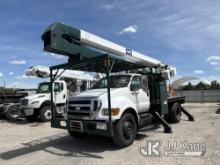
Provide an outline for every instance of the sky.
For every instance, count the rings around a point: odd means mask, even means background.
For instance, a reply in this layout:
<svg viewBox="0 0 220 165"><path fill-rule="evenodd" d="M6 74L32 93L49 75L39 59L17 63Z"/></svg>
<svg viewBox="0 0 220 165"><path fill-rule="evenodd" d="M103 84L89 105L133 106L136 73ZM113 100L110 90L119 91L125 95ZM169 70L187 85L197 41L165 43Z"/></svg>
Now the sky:
<svg viewBox="0 0 220 165"><path fill-rule="evenodd" d="M43 44L41 37L44 30L52 23L58 21L90 32L144 54L151 56L177 68L177 77L188 76L196 76L204 78L208 80L220 80L219 70L220 72L220 11L219 13L220 4L220 0L186 0L182 1L176 0L114 0L83 0L79 1L69 0L62 1L58 0L40 0L36 1L26 0L9 0L0 2L0 19L1 23L0 30L0 86L3 86L5 80L6 87L22 87L29 88L36 87L38 82L42 81L42 79L25 76L24 70L34 65L50 66L68 61L64 56L50 54L43 51Z"/></svg>

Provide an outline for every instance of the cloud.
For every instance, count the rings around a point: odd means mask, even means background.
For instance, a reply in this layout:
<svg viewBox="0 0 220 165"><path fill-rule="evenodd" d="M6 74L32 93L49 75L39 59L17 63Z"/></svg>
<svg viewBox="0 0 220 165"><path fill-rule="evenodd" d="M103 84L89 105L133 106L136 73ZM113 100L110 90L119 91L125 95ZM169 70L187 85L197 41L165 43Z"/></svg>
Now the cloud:
<svg viewBox="0 0 220 165"><path fill-rule="evenodd" d="M138 29L138 26L134 25L133 25L126 27L119 32L120 36L121 34L130 33L136 33Z"/></svg>
<svg viewBox="0 0 220 165"><path fill-rule="evenodd" d="M14 75L14 72L9 72L8 75Z"/></svg>
<svg viewBox="0 0 220 165"><path fill-rule="evenodd" d="M52 57L58 59L65 59L65 61L68 57L63 55L59 55L52 53L44 53L44 54Z"/></svg>
<svg viewBox="0 0 220 165"><path fill-rule="evenodd" d="M210 82L216 80L219 82L220 82L220 76L210 75L211 76L201 77L204 79Z"/></svg>
<svg viewBox="0 0 220 165"><path fill-rule="evenodd" d="M220 56L209 56L207 59L207 61L220 61Z"/></svg>
<svg viewBox="0 0 220 165"><path fill-rule="evenodd" d="M27 64L26 63L26 61L22 59L20 60L15 60L9 61L10 64L21 65Z"/></svg>
<svg viewBox="0 0 220 165"><path fill-rule="evenodd" d="M219 65L220 63L220 56L210 56L205 60L207 61L212 65Z"/></svg>
<svg viewBox="0 0 220 165"><path fill-rule="evenodd" d="M126 11L127 9L127 7L117 2L112 3L114 4L105 4L100 7L108 11L118 10L119 11Z"/></svg>
<svg viewBox="0 0 220 165"><path fill-rule="evenodd" d="M19 76L16 76L16 78L20 80L24 80L36 78L37 77L32 76L28 76L24 74L23 74Z"/></svg>
<svg viewBox="0 0 220 165"><path fill-rule="evenodd" d="M21 88L25 89L32 88L36 88L36 84L35 83L31 83L29 84L22 81L14 81L16 82L12 82L12 83L7 85L7 87L14 88Z"/></svg>
<svg viewBox="0 0 220 165"><path fill-rule="evenodd" d="M2 77L4 75L1 71L0 73L0 77Z"/></svg>
<svg viewBox="0 0 220 165"><path fill-rule="evenodd" d="M193 74L204 74L204 71L202 70L195 70L194 69Z"/></svg>
<svg viewBox="0 0 220 165"><path fill-rule="evenodd" d="M219 63L220 62L216 62L214 61L209 63L212 65L218 65Z"/></svg>
<svg viewBox="0 0 220 165"><path fill-rule="evenodd" d="M106 4L102 6L103 8L109 11L114 9L116 7L112 4Z"/></svg>

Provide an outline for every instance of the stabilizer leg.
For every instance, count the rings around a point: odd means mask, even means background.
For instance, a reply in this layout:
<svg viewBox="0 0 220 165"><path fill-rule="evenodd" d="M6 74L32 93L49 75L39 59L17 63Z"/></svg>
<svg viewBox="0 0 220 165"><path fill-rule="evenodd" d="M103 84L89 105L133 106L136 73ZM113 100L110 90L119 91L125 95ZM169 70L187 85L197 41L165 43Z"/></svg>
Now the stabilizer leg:
<svg viewBox="0 0 220 165"><path fill-rule="evenodd" d="M169 125L160 115L158 112L153 111L152 113L155 118L164 126L164 132L167 133L172 133L172 127L170 126Z"/></svg>
<svg viewBox="0 0 220 165"><path fill-rule="evenodd" d="M195 121L193 116L187 111L182 107L181 106L181 111L187 116L189 121Z"/></svg>

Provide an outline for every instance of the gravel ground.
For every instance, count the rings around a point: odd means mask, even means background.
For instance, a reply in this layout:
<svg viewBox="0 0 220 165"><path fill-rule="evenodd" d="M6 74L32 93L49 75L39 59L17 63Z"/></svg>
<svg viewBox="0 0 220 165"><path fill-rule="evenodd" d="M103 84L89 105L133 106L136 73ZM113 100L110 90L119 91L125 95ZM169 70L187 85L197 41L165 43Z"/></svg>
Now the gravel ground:
<svg viewBox="0 0 220 165"><path fill-rule="evenodd" d="M173 132L172 134L167 134L163 133L163 127L159 125L155 125L154 127L144 129L139 132L134 144L126 148L120 149L114 146L110 139L102 137L92 136L84 139L78 140L69 137L65 130L50 128L50 123L32 122L27 122L23 121L14 123L9 122L3 119L0 119L0 136L0 164L3 165L7 164L14 165L31 165L72 164L80 164L78 165L92 164L96 165L101 164L150 164L155 165L162 164L173 165L171 164L186 165L186 164L211 165L220 164L220 114L216 114L217 109L220 107L220 104L214 103L194 104L184 104L185 108L195 116L195 122L191 122L187 120L186 116L182 115L182 121L178 124L172 124ZM168 141L176 141L181 142L205 144L206 146L206 151L200 156L164 156ZM146 141L154 141L156 140L161 141L162 145L160 148L162 154L160 157L144 156L139 151L140 147L146 146Z"/></svg>

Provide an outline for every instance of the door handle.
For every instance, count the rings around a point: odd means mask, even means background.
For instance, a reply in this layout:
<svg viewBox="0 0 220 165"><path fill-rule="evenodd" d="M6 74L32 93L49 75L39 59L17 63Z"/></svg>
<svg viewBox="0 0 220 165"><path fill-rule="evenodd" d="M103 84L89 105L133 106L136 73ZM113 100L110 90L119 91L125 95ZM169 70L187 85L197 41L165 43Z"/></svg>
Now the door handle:
<svg viewBox="0 0 220 165"><path fill-rule="evenodd" d="M64 93L63 98L66 98L66 95Z"/></svg>

